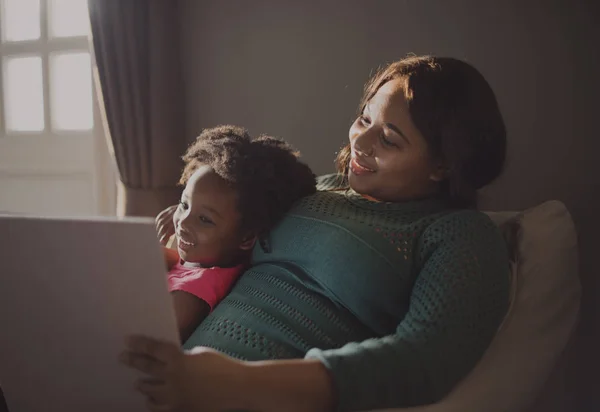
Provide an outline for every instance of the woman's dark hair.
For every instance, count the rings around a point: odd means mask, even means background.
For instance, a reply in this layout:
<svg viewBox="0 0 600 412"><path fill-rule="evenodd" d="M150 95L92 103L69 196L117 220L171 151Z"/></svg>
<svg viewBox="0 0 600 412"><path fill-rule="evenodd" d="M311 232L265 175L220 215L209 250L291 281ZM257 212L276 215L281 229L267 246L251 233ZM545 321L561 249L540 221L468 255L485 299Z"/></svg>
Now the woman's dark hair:
<svg viewBox="0 0 600 412"><path fill-rule="evenodd" d="M315 176L307 165L298 160L299 153L283 140L263 135L253 140L245 129L235 126L225 125L204 130L190 146L183 157L185 164L179 184L184 185L200 165L208 165L238 193L238 208L242 216L242 229L254 231L261 235L273 228L297 200L315 192L316 183Z"/></svg>
<svg viewBox="0 0 600 412"><path fill-rule="evenodd" d="M477 207L477 190L490 183L501 174L506 156L506 128L493 91L487 81L474 67L458 59L426 56L414 56L397 61L380 70L366 85L359 109L360 115L370 100L384 84L393 79L402 79L404 85L403 89L412 121L425 138L432 156L444 163L448 170L447 178L442 184L442 190L454 207ZM347 176L350 157L350 146L346 145L338 154L336 164L339 173Z"/></svg>

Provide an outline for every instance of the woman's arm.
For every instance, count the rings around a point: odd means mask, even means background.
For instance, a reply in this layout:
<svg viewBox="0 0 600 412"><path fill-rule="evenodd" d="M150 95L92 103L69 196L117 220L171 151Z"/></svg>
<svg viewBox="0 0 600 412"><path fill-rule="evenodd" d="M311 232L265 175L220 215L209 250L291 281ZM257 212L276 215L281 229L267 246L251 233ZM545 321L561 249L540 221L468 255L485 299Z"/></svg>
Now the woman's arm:
<svg viewBox="0 0 600 412"><path fill-rule="evenodd" d="M322 362L315 360L282 360L278 361L272 361L250 362L245 364L248 385L243 389L245 394L243 406L245 410L268 412L288 411L293 412L318 412L333 411L335 403L335 394L332 379L329 372Z"/></svg>
<svg viewBox="0 0 600 412"><path fill-rule="evenodd" d="M138 381L136 387L156 409L164 412L189 411L218 412L228 410L271 412L308 412L331 411L335 402L331 379L327 370L318 360L300 360L253 362L243 362L206 348L195 348L191 353L183 354L177 345L143 337L133 337L127 340L127 351L121 354L120 359L124 364L148 375L151 379L144 378Z"/></svg>
<svg viewBox="0 0 600 412"><path fill-rule="evenodd" d="M505 244L497 229L485 215L476 214L466 219L456 216L450 216L435 223L424 233L420 249L422 266L411 294L408 313L398 326L395 334L358 343L350 343L339 349L323 351L316 349L309 351L305 360L249 363L250 404L256 410L293 410L295 404L298 411L328 410L352 411L423 405L440 400L473 368L488 346L505 314L508 305L509 287L509 267Z"/></svg>
<svg viewBox="0 0 600 412"><path fill-rule="evenodd" d="M376 409L422 405L439 401L473 368L489 345L507 311L509 294L509 267L505 243L494 224L485 215L466 212L472 216L461 214L441 219L428 228L422 237L419 258L423 263L411 293L408 312L393 334L382 338L370 339L360 343L350 343L339 349L323 351L310 350L307 359L319 359L329 370L334 380L339 410L343 411Z"/></svg>
<svg viewBox="0 0 600 412"><path fill-rule="evenodd" d="M189 337L208 315L210 312L210 306L206 302L190 293L179 290L171 292L175 314L181 341L181 342L185 342Z"/></svg>

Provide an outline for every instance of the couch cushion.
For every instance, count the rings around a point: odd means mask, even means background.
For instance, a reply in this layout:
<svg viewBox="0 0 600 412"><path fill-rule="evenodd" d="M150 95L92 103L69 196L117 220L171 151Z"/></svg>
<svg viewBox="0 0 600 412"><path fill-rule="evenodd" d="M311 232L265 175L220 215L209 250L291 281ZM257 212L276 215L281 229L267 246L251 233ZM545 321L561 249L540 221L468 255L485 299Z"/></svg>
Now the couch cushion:
<svg viewBox="0 0 600 412"><path fill-rule="evenodd" d="M551 201L522 212L490 212L490 216L500 227L511 251L512 279L512 295L510 308L505 319L488 349L474 370L441 402L427 406L394 410L405 412L461 412L466 411L509 412L525 410L535 399L565 347L575 327L580 301L580 285L578 275L578 260L576 232L571 218L565 206L557 201Z"/></svg>

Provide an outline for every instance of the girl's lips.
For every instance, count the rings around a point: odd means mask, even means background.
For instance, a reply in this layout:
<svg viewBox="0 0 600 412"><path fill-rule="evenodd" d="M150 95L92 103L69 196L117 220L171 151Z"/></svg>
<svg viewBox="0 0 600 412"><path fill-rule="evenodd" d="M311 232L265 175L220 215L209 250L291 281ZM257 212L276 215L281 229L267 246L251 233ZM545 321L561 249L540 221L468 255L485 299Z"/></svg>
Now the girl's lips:
<svg viewBox="0 0 600 412"><path fill-rule="evenodd" d="M195 245L196 244L185 240L178 236L177 238L178 242L178 247L182 250L188 250L194 247Z"/></svg>
<svg viewBox="0 0 600 412"><path fill-rule="evenodd" d="M357 159L353 157L350 162L349 167L353 174L358 175L370 173L374 173L376 171L374 170L369 168L359 163Z"/></svg>

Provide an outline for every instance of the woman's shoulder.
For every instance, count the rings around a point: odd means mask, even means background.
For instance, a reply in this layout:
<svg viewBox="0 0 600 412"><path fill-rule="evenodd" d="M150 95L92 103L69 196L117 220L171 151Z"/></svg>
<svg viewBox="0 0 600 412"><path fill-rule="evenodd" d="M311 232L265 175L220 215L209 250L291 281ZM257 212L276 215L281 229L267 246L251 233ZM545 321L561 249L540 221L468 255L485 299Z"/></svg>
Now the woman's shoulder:
<svg viewBox="0 0 600 412"><path fill-rule="evenodd" d="M443 243L466 244L475 245L480 244L495 245L494 248L502 249L506 246L500 230L488 215L478 210L466 210L456 210L448 212L431 223L423 233L423 237L428 241L425 243Z"/></svg>
<svg viewBox="0 0 600 412"><path fill-rule="evenodd" d="M441 218L436 221L439 223L446 224L453 223L460 226L463 225L471 227L477 227L496 228L496 226L489 216L484 212L474 209L457 209L448 211Z"/></svg>
<svg viewBox="0 0 600 412"><path fill-rule="evenodd" d="M426 265L441 268L443 274L445 270L457 270L461 273L478 273L476 277L470 276L469 280L477 283L482 281L489 282L507 287L507 279L506 274L509 269L509 254L507 244L499 229L485 213L473 210L458 210L446 214L435 221L423 232L418 245L418 254L417 267L421 269Z"/></svg>

